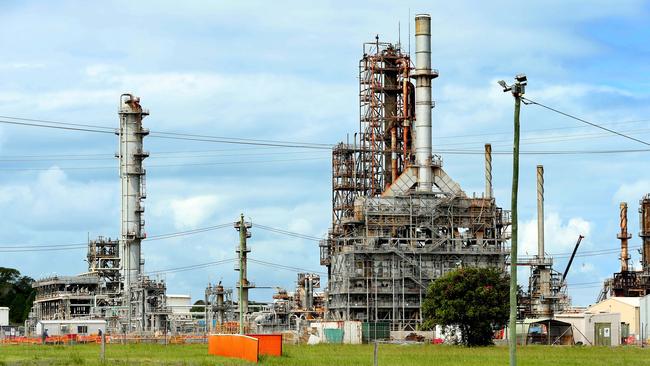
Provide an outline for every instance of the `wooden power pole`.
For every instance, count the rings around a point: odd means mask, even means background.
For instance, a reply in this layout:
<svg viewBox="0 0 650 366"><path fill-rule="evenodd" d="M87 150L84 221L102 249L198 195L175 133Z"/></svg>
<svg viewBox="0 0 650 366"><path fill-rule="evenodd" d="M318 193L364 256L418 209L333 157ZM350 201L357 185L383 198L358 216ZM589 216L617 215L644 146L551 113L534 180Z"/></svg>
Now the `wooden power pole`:
<svg viewBox="0 0 650 366"><path fill-rule="evenodd" d="M503 81L499 81L505 92L510 91L515 99L514 120L513 166L511 204L511 226L512 232L510 258L510 293L509 336L509 354L510 366L516 366L517 362L516 355L517 333L516 327L517 323L517 296L518 292L517 279L517 261L518 225L517 210L519 167L520 118L520 112L521 100L527 84L527 78L524 74L520 74L515 77L515 83L509 86Z"/></svg>

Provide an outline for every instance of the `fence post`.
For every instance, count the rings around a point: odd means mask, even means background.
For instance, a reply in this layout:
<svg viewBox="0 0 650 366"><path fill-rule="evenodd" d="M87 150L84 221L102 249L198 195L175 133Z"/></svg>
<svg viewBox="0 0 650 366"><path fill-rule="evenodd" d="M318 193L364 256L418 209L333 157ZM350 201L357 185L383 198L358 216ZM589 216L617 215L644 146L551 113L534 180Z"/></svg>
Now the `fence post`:
<svg viewBox="0 0 650 366"><path fill-rule="evenodd" d="M100 337L101 339L101 345L100 350L101 348L101 353L100 357L103 364L105 361L105 353L106 337L105 332L102 332Z"/></svg>
<svg viewBox="0 0 650 366"><path fill-rule="evenodd" d="M375 338L374 345L374 361L373 365L376 366L378 365L378 344L376 339Z"/></svg>

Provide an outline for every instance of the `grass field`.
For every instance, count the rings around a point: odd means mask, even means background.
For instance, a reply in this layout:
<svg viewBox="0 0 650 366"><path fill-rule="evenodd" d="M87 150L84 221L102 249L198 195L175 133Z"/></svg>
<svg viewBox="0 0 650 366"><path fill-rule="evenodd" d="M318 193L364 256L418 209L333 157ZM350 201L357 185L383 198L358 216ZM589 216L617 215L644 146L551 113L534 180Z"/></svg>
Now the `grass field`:
<svg viewBox="0 0 650 366"><path fill-rule="evenodd" d="M415 365L456 366L460 365L475 366L508 365L508 347L467 348L439 345L383 345L379 344L379 365ZM531 346L520 348L518 353L519 365L587 365L591 366L608 365L650 365L650 349L631 348L563 347ZM106 354L106 365L245 365L248 363L207 355L207 345L122 345L108 344ZM0 365L100 365L99 356L99 346L94 344L67 346L0 345ZM358 365L372 365L373 345L320 345L312 346L285 346L284 356L280 358L265 357L261 359L261 365L331 365L337 366Z"/></svg>

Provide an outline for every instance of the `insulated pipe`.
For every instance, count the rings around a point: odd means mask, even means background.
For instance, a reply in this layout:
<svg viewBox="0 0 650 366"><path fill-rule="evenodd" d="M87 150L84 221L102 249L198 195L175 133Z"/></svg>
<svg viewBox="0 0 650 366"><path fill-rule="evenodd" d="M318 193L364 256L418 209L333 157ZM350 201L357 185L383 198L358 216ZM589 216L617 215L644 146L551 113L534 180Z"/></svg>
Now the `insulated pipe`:
<svg viewBox="0 0 650 366"><path fill-rule="evenodd" d="M491 144L485 144L485 198L491 199L493 195L492 178L492 154L491 156L492 151Z"/></svg>
<svg viewBox="0 0 650 366"><path fill-rule="evenodd" d="M390 131L391 135L391 184L397 180L398 174L397 148L397 129L394 124Z"/></svg>
<svg viewBox="0 0 650 366"><path fill-rule="evenodd" d="M415 99L416 109L415 132L415 146L416 164L418 167L418 191L423 192L432 192L432 131L431 112L432 106L431 83L433 76L431 68L431 19L429 14L420 14L415 16L415 37L416 59L415 71L414 75L416 79L416 92Z"/></svg>
<svg viewBox="0 0 650 366"><path fill-rule="evenodd" d="M620 233L616 236L621 242L621 252L620 256L621 264L621 272L627 272L629 269L629 261L630 257L628 251L628 241L632 236L628 233L627 216L627 211L628 207L626 202L620 202Z"/></svg>
<svg viewBox="0 0 650 366"><path fill-rule="evenodd" d="M409 97L408 85L410 66L407 59L402 58L399 61L403 71L403 80L402 91L403 101L402 105L403 109L403 131L402 129L403 137L403 169L408 165L407 149L409 128L410 124L409 119Z"/></svg>
<svg viewBox="0 0 650 366"><path fill-rule="evenodd" d="M544 192L544 170L542 165L537 165L537 215L538 247L538 258L544 258Z"/></svg>

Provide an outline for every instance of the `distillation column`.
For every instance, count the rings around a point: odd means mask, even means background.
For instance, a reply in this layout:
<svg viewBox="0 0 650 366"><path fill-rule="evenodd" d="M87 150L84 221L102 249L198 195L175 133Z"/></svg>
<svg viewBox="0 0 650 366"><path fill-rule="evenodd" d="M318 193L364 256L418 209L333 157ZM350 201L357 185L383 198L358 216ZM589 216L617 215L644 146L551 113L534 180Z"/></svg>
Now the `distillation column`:
<svg viewBox="0 0 650 366"><path fill-rule="evenodd" d="M143 150L143 138L150 132L142 127L142 118L150 113L140 107L139 98L129 94L123 94L120 98L120 104L119 115L120 119L119 140L119 154L121 189L121 218L120 257L124 286L127 296L126 302L130 304L130 289L137 281L141 272L141 240L145 237L143 216L144 208L142 201L146 196L144 189L145 170L143 166L143 161L149 154Z"/></svg>
<svg viewBox="0 0 650 366"><path fill-rule="evenodd" d="M433 179L432 168L432 109L433 105L432 101L431 82L433 78L437 77L437 73L433 72L431 68L431 19L429 14L420 14L415 16L415 38L416 60L414 76L416 80L415 107L415 148L416 164L418 167L418 191L423 192L431 192Z"/></svg>
<svg viewBox="0 0 650 366"><path fill-rule="evenodd" d="M620 202L620 233L616 236L621 242L621 252L620 256L621 264L621 272L629 272L629 260L630 258L628 248L628 241L632 236L628 233L627 216L627 211L628 207L626 202Z"/></svg>

